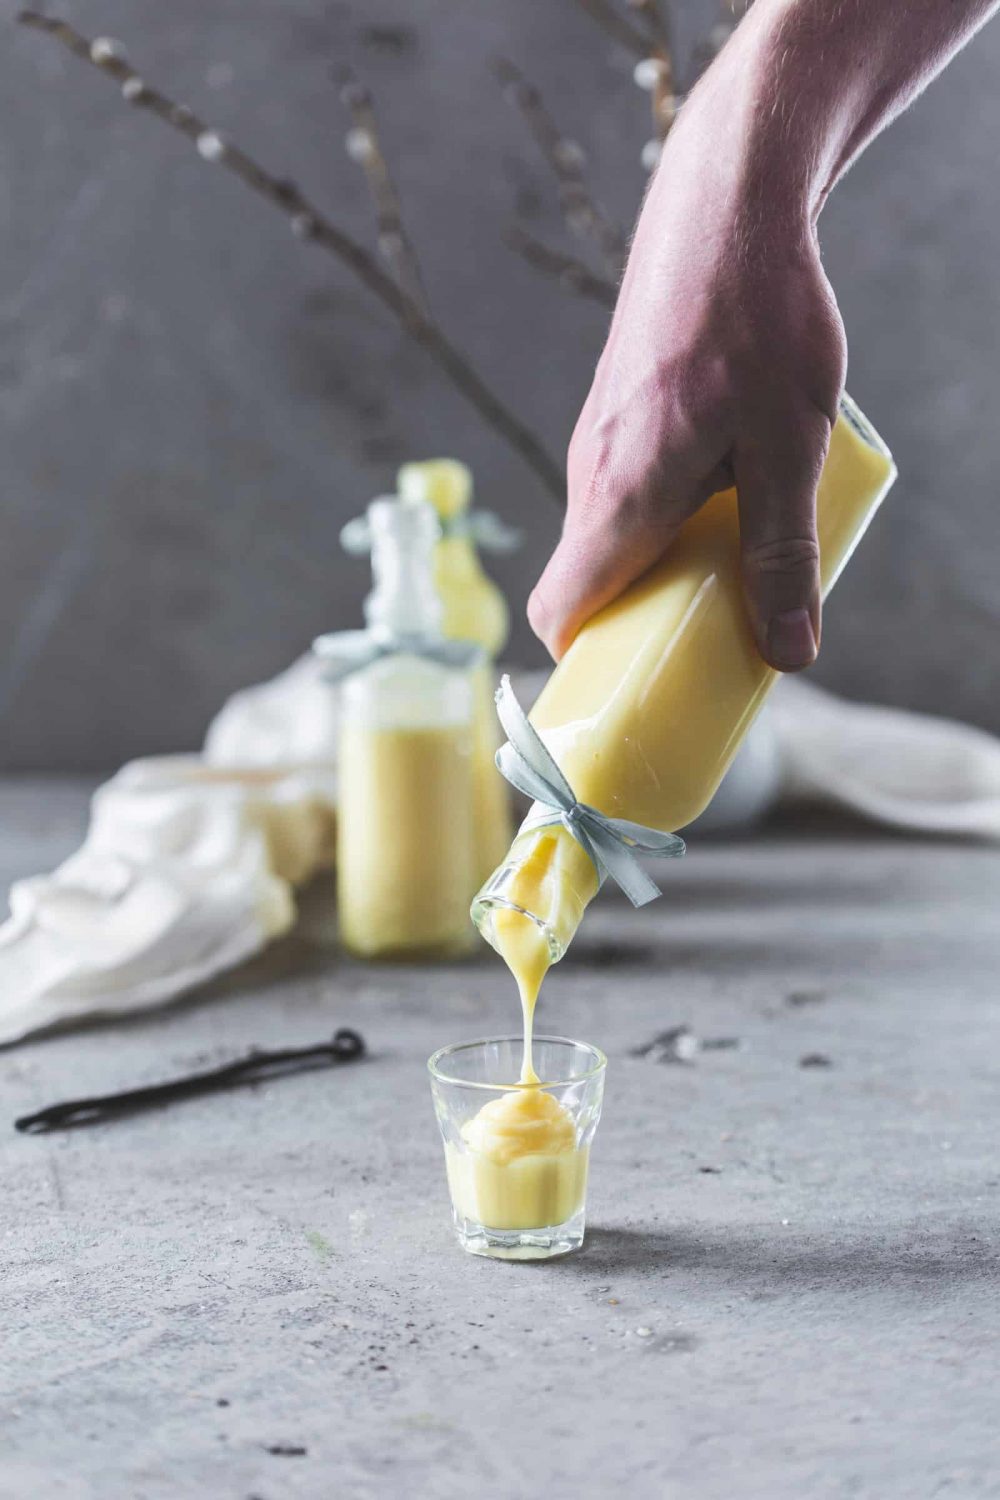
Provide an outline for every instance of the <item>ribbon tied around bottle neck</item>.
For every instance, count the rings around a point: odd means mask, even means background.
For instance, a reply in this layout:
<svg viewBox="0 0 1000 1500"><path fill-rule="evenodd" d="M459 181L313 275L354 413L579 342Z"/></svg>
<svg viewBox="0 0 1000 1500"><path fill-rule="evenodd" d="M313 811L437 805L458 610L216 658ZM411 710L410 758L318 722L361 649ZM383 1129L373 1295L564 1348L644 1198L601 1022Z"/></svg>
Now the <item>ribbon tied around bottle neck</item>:
<svg viewBox="0 0 1000 1500"><path fill-rule="evenodd" d="M335 683L384 659L400 655L413 655L452 670L467 670L484 660L484 651L477 643L422 634L394 634L369 630L335 632L318 637L313 643L313 651L323 662L325 679Z"/></svg>
<svg viewBox="0 0 1000 1500"><path fill-rule="evenodd" d="M572 788L519 704L507 675L503 675L496 697L498 716L508 738L496 755L496 765L510 784L533 800L534 806L522 826L522 831L560 823L585 850L602 878L610 876L636 908L660 896L661 890L639 863L639 854L665 858L681 857L685 851L684 841L674 833L662 832L628 820L610 817L594 807L578 802Z"/></svg>
<svg viewBox="0 0 1000 1500"><path fill-rule="evenodd" d="M523 541L523 533L519 528L513 527L494 511L474 509L440 521L442 539L468 539L481 551L496 555L508 555L519 550Z"/></svg>
<svg viewBox="0 0 1000 1500"><path fill-rule="evenodd" d="M510 525L496 513L488 510L472 509L448 518L438 518L441 539L467 539L482 551L497 555L508 555L518 550L522 544L523 534L521 530ZM365 513L349 521L341 528L340 541L345 551L352 556L363 556L370 553L372 545L371 523Z"/></svg>

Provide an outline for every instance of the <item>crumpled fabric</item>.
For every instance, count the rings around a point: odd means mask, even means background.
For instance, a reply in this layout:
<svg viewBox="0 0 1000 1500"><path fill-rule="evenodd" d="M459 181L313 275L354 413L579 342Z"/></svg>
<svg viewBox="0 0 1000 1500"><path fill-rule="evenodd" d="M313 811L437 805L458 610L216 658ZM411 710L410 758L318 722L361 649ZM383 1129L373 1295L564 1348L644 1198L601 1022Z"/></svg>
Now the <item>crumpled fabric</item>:
<svg viewBox="0 0 1000 1500"><path fill-rule="evenodd" d="M0 927L0 1045L14 1043L42 1030L162 1005L249 958L296 924L295 888L333 863L336 819L336 699L308 656L271 682L232 697L211 726L203 754L143 759L128 764L93 795L89 828L83 846L51 874L17 881L10 892L10 919Z"/></svg>
<svg viewBox="0 0 1000 1500"><path fill-rule="evenodd" d="M847 811L871 823L919 833L987 840L1000 839L1000 740L984 730L946 718L839 699L799 677L783 679L769 701L769 726L777 756L777 801L788 808L816 802Z"/></svg>
<svg viewBox="0 0 1000 1500"><path fill-rule="evenodd" d="M161 1005L248 958L295 925L295 889L333 862L336 818L337 695L323 679L321 663L309 655L269 682L233 695L209 728L203 753L132 761L95 794L83 847L50 874L17 881L10 894L11 917L0 929L0 1044L14 1043L42 1030ZM691 831L746 831L772 810L821 801L874 823L922 833L1000 839L1000 741L985 732L953 721L840 700L799 677L780 681L711 806ZM531 703L545 674L521 673L514 680L521 701Z"/></svg>

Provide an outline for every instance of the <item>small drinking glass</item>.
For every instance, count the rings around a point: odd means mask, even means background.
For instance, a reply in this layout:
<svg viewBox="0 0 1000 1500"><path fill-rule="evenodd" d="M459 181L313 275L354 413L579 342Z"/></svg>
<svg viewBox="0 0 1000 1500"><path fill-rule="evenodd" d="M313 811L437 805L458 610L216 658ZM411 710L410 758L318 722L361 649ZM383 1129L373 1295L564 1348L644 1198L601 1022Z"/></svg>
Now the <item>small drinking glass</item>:
<svg viewBox="0 0 1000 1500"><path fill-rule="evenodd" d="M534 1040L533 1059L540 1084L519 1084L523 1038L516 1036L457 1044L440 1049L429 1060L433 1101L443 1140L456 1235L462 1248L473 1254L506 1259L543 1259L577 1250L583 1244L589 1149L601 1114L606 1058L597 1047L563 1038L539 1037ZM518 1103L524 1104L528 1117L521 1129ZM516 1099L531 1089L533 1098Z"/></svg>

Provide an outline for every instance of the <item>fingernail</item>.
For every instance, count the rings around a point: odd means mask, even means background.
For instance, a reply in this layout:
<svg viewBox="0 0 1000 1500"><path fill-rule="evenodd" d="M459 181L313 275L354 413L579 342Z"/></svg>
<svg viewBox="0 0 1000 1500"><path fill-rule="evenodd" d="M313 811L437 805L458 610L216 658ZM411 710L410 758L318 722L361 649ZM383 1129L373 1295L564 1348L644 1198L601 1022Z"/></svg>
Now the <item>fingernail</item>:
<svg viewBox="0 0 1000 1500"><path fill-rule="evenodd" d="M767 636L770 658L773 664L781 670L790 671L808 666L816 659L817 645L810 614L805 608L784 611L773 617L769 623Z"/></svg>

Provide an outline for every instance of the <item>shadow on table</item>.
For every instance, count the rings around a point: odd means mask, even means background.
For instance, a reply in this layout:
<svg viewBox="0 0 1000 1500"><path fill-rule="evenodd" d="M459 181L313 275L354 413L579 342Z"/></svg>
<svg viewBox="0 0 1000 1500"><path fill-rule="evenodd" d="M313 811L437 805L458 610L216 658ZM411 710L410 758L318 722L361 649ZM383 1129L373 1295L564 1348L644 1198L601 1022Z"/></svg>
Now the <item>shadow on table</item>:
<svg viewBox="0 0 1000 1500"><path fill-rule="evenodd" d="M903 1227L893 1236L792 1237L795 1231L780 1229L769 1235L699 1233L690 1229L661 1230L610 1226L589 1228L583 1251L557 1263L559 1272L591 1278L612 1278L626 1274L669 1276L677 1272L695 1273L701 1282L758 1294L762 1300L819 1288L848 1292L873 1288L953 1287L959 1284L1000 1282L1000 1260L982 1233L982 1227L957 1225L922 1242L919 1231Z"/></svg>

